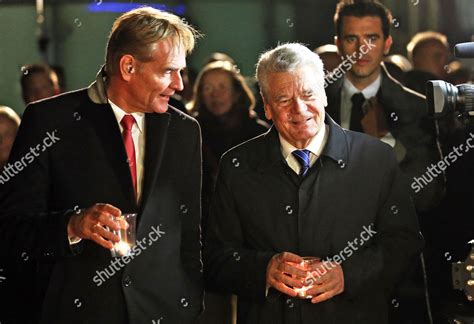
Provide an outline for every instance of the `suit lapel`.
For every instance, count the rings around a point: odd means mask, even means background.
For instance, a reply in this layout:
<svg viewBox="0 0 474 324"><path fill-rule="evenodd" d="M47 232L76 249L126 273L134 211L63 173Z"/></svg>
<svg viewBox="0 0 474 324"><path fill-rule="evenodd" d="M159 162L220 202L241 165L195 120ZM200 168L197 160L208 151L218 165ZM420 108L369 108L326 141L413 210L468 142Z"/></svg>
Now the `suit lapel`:
<svg viewBox="0 0 474 324"><path fill-rule="evenodd" d="M129 206L136 208L135 196L131 177L127 160L127 156L118 124L114 114L111 108L108 104L92 105L90 109L85 112L85 116L89 121L96 134L109 165L113 170L117 180L120 184L121 189L129 201Z"/></svg>
<svg viewBox="0 0 474 324"><path fill-rule="evenodd" d="M163 157L168 135L168 128L170 120L170 113L165 113L161 114L155 113L147 113L145 116L145 146L144 169L142 196L140 207L140 212L143 211L145 204L146 206L147 199L151 192L157 176Z"/></svg>

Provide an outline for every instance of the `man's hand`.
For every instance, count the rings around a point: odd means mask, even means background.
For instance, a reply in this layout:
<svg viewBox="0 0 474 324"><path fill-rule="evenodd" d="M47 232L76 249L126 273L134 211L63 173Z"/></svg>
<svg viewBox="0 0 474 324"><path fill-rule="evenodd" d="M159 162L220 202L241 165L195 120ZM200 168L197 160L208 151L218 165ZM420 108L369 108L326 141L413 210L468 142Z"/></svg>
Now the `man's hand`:
<svg viewBox="0 0 474 324"><path fill-rule="evenodd" d="M116 235L106 229L105 225L114 230L118 230L122 227L113 218L121 215L121 211L117 208L109 204L96 204L82 211L78 214L72 215L67 226L68 236L71 237L75 236L84 239L88 239L93 241L107 249L111 249L113 246L113 242L119 242L120 238Z"/></svg>
<svg viewBox="0 0 474 324"><path fill-rule="evenodd" d="M297 293L289 287L299 288L303 288L303 282L306 276L307 272L296 266L304 260L301 257L295 254L288 252L284 252L279 254L274 255L269 262L267 267L266 282L268 287L272 287L281 292L292 297L296 297Z"/></svg>
<svg viewBox="0 0 474 324"><path fill-rule="evenodd" d="M381 138L385 136L389 132L388 128L385 114L383 108L377 101L376 97L373 97L367 100L368 110L361 122L364 133L372 136L377 138Z"/></svg>
<svg viewBox="0 0 474 324"><path fill-rule="evenodd" d="M323 262L319 262L312 265L308 273L308 277L305 281L305 285L315 285L305 292L307 295L314 296L311 300L312 303L318 303L329 299L343 292L344 290L344 277L342 268L339 263L334 266L334 263Z"/></svg>

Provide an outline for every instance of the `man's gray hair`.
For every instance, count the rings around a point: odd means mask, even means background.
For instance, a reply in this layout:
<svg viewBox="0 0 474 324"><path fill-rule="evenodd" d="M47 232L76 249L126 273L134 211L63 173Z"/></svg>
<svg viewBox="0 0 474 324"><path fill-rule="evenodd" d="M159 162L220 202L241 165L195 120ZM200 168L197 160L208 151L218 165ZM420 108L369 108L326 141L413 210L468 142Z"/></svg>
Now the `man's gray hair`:
<svg viewBox="0 0 474 324"><path fill-rule="evenodd" d="M313 69L315 75L317 80L317 95L318 104L324 107L327 106L327 99L324 86L325 82L324 77L325 79L323 64L319 56L303 45L299 43L286 43L279 46L262 54L261 55L256 66L256 78L260 86L262 95L266 98L266 94L268 90L267 85L267 77L270 73L281 72L292 72L300 68L307 67Z"/></svg>

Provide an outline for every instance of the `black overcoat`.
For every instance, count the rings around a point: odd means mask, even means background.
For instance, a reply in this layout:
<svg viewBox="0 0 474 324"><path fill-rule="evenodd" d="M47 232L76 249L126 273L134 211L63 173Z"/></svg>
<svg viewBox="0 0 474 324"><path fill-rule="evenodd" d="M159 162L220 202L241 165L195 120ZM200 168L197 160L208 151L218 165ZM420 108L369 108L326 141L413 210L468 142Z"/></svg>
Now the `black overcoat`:
<svg viewBox="0 0 474 324"><path fill-rule="evenodd" d="M388 296L407 265L422 247L423 241L405 180L399 168L391 147L367 135L342 129L326 114L329 133L327 143L321 156L302 181L286 164L282 156L278 134L275 128L262 135L232 149L223 156L211 207L209 229L204 251L204 269L206 285L210 289L238 294L238 323L254 324L261 323L376 324L387 323ZM342 266L346 288L343 293L319 304L312 304L308 301L291 298L272 289L265 298L266 271L269 260L274 254L287 251L303 256L332 257L336 255L343 256ZM377 232L364 242L361 234L371 228Z"/></svg>

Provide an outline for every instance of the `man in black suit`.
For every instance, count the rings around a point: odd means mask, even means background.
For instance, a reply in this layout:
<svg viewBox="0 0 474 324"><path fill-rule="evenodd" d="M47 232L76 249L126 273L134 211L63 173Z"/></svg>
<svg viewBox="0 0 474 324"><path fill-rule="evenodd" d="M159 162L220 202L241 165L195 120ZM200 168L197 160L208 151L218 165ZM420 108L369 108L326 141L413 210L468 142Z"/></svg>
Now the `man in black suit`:
<svg viewBox="0 0 474 324"><path fill-rule="evenodd" d="M41 310L40 323L191 323L201 313L203 292L200 234L201 140L199 127L196 121L167 104L171 96L183 88L180 72L186 66L185 57L194 47L196 31L174 15L146 7L125 13L116 20L108 41L105 67L99 73L96 81L89 87L35 103L27 107L7 168L10 177L2 187L1 218L2 255L29 257L38 261L38 289L45 300L38 300ZM129 212L138 213L137 244L130 257L113 259L109 250L120 239L107 228L119 229L113 218Z"/></svg>
<svg viewBox="0 0 474 324"><path fill-rule="evenodd" d="M431 163L437 163L441 158L437 145L437 137L434 122L428 118L427 104L424 96L403 86L389 75L382 62L385 55L389 53L392 43L390 32L391 16L390 11L377 1L358 1L354 2L342 1L337 6L335 17L336 33L335 39L340 55L344 57L343 69L336 78L329 79L327 90L328 102L327 113L344 128L365 133L377 138L393 147L402 170L412 180L412 193L417 211L429 211L438 205L444 193L444 174L437 174L427 181L419 182L414 181L426 172Z"/></svg>
<svg viewBox="0 0 474 324"><path fill-rule="evenodd" d="M215 192L211 206L209 230L204 249L204 271L206 283L209 289L238 295L238 323L387 323L388 296L407 265L421 247L423 242L418 228L415 213L393 151L389 146L367 135L342 129L325 112L326 101L323 66L318 56L300 44L285 44L263 54L257 66L257 74L267 118L273 121L274 127L266 133L240 145L227 152L222 159ZM322 258L305 269L302 256ZM305 296L296 292L305 285L310 287Z"/></svg>
<svg viewBox="0 0 474 324"><path fill-rule="evenodd" d="M328 104L327 113L344 128L365 133L392 146L402 171L408 177L410 184L409 193L414 201L422 229L424 223L432 223L433 214L443 198L445 187L445 175L443 171L434 171L433 167L441 160L436 128L433 120L428 117L427 103L424 96L403 86L388 73L382 61L389 52L392 44L390 29L392 18L390 11L378 1L339 1L334 18L336 33L335 41L339 51L349 68L336 80L327 87ZM404 279L410 278L410 282L406 281L400 284L392 298L399 300L400 306L391 308L395 324L403 323L401 318L423 322L428 321L429 308L421 306L427 304L421 261L416 261Z"/></svg>

